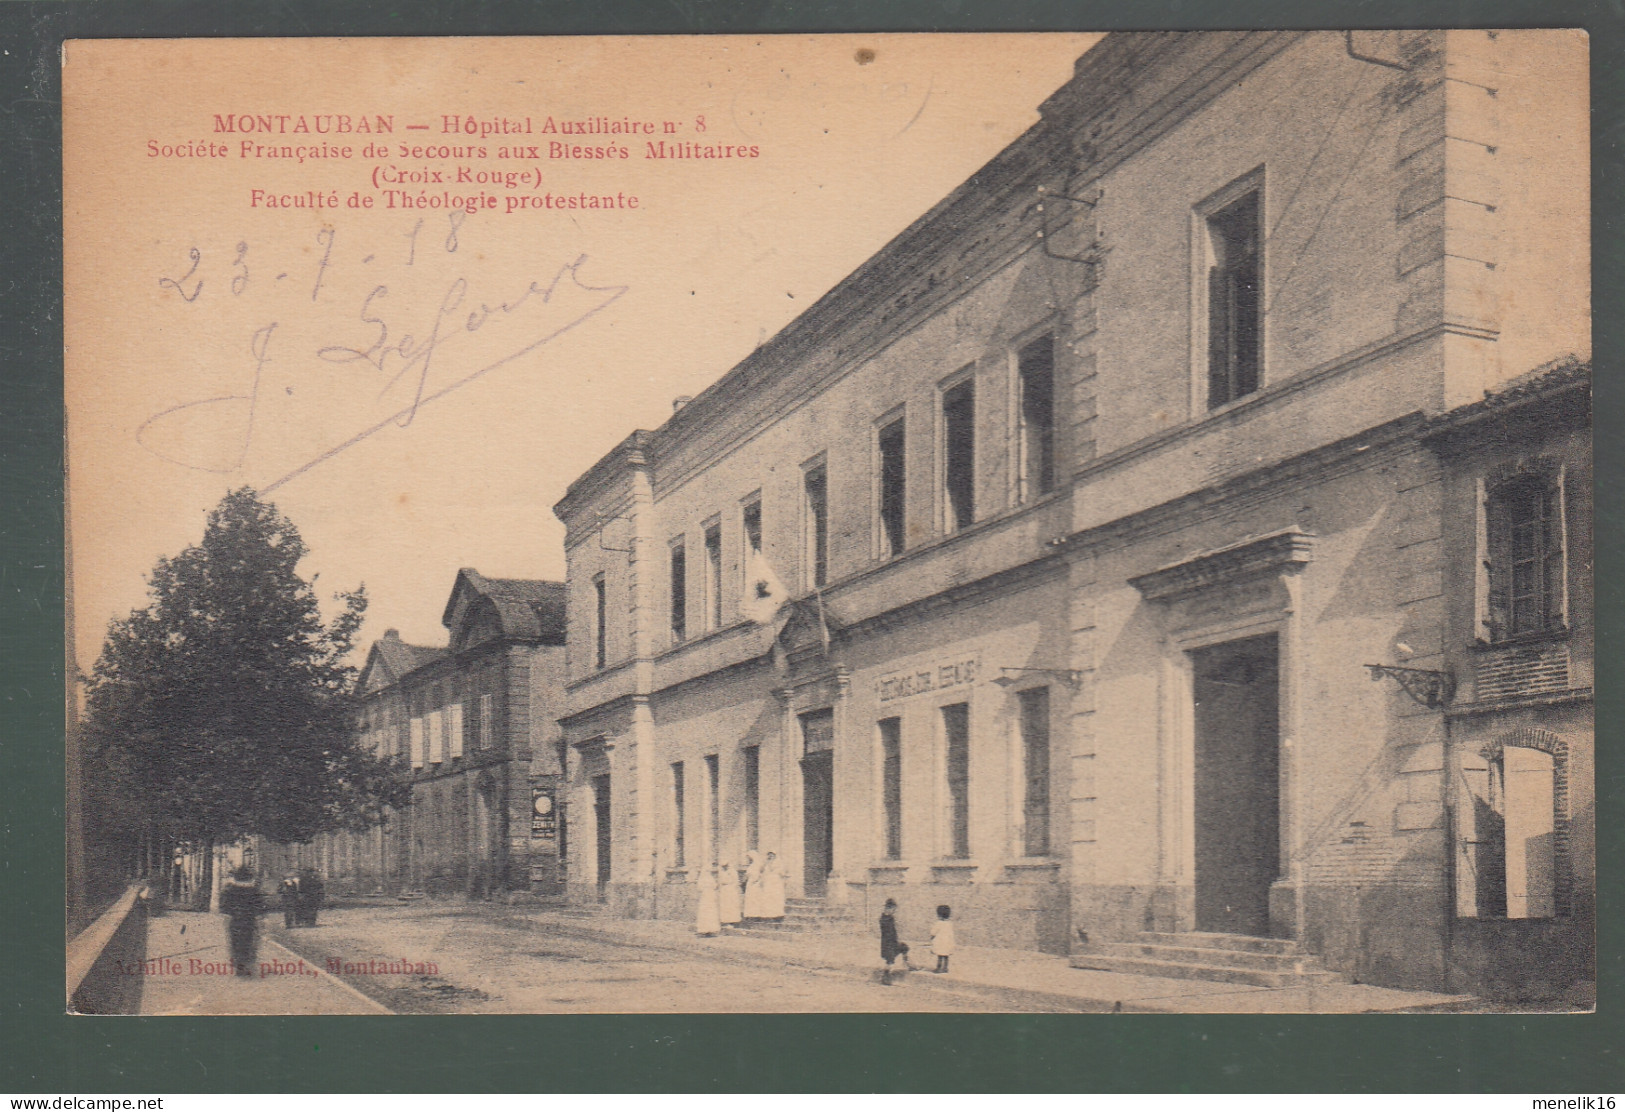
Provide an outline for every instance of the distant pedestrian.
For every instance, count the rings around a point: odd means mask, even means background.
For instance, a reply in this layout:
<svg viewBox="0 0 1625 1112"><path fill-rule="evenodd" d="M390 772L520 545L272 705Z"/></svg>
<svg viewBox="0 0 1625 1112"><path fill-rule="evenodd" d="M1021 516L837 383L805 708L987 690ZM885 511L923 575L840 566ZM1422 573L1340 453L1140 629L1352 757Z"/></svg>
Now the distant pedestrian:
<svg viewBox="0 0 1625 1112"><path fill-rule="evenodd" d="M766 918L765 888L763 881L764 862L758 851L752 850L747 853L747 861L744 878L743 909L743 917L748 920Z"/></svg>
<svg viewBox="0 0 1625 1112"><path fill-rule="evenodd" d="M951 918L951 907L947 905L939 905L936 910L937 917L931 928L931 949L937 960L935 973L944 974L949 971L949 960L955 949L955 928Z"/></svg>
<svg viewBox="0 0 1625 1112"><path fill-rule="evenodd" d="M887 898L879 918L880 950L883 965L881 977L882 984L891 986L894 964L900 956L903 960L905 970L913 968L908 958L909 948L907 944L900 940L895 916L897 908L896 900Z"/></svg>
<svg viewBox="0 0 1625 1112"><path fill-rule="evenodd" d="M257 951L258 916L266 910L264 897L255 883L252 870L243 865L232 874L232 881L222 886L219 898L219 911L228 918L227 930L230 955L236 975L251 978Z"/></svg>
<svg viewBox="0 0 1625 1112"><path fill-rule="evenodd" d="M742 897L738 874L729 862L724 862L718 867L717 880L718 916L721 924L725 926L738 924L742 917Z"/></svg>
<svg viewBox="0 0 1625 1112"><path fill-rule="evenodd" d="M775 920L783 919L786 909L785 880L784 872L775 852L768 851L762 869L762 917Z"/></svg>
<svg viewBox="0 0 1625 1112"><path fill-rule="evenodd" d="M700 869L697 881L699 893L695 929L697 934L702 937L713 937L721 930L718 905L717 877L715 872L710 866L705 866Z"/></svg>
<svg viewBox="0 0 1625 1112"><path fill-rule="evenodd" d="M325 885L319 873L315 869L305 868L299 875L299 895L297 903L300 913L298 918L305 926L316 927L318 919L318 914L323 905L325 897Z"/></svg>
<svg viewBox="0 0 1625 1112"><path fill-rule="evenodd" d="M288 873L278 886L278 897L283 916L285 929L293 929L300 914L299 903L299 879L296 874Z"/></svg>

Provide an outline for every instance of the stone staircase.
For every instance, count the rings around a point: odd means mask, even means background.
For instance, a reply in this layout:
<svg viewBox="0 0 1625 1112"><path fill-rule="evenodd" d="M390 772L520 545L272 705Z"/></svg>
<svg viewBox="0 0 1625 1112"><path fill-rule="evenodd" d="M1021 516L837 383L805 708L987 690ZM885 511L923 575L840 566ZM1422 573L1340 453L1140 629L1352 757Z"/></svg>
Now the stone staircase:
<svg viewBox="0 0 1625 1112"><path fill-rule="evenodd" d="M819 933L851 933L858 924L847 908L829 905L822 898L804 897L791 897L786 899L786 914L782 920L749 920L737 926L727 927L728 931L749 934Z"/></svg>
<svg viewBox="0 0 1625 1112"><path fill-rule="evenodd" d="M1325 969L1316 956L1302 949L1296 940L1201 932L1162 933L1145 932L1128 941L1095 945L1090 952L1073 955L1069 963L1075 968L1171 978L1203 980L1277 988L1348 982L1347 976Z"/></svg>

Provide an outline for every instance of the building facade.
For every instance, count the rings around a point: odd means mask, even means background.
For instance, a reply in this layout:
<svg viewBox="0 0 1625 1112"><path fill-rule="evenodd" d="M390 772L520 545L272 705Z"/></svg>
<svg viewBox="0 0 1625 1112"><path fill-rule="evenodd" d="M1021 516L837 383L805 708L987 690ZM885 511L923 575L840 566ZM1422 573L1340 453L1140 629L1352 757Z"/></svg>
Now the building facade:
<svg viewBox="0 0 1625 1112"><path fill-rule="evenodd" d="M321 868L335 893L420 893L480 898L514 890L556 895L562 888L562 860L568 844L560 814L553 809L563 765L557 718L562 703L565 629L564 584L544 581L490 578L466 567L458 573L441 618L450 635L446 648L409 645L392 629L373 645L359 678L361 742L377 754L400 760L412 777L412 803L372 831L323 835L307 846L293 848L288 864Z"/></svg>
<svg viewBox="0 0 1625 1112"><path fill-rule="evenodd" d="M569 888L634 915L687 915L698 869L757 850L778 853L795 892L871 917L888 896L917 924L948 903L964 942L1086 954L1115 941L1193 932L1293 939L1336 972L1387 985L1444 985L1457 903L1444 700L1416 702L1392 676L1463 669L1452 623L1450 479L1432 423L1535 367L1589 348L1584 40L1565 32L1111 34L1085 55L1033 127L795 321L655 430L635 432L573 484L555 510L566 526L570 616L567 791L577 822Z"/></svg>

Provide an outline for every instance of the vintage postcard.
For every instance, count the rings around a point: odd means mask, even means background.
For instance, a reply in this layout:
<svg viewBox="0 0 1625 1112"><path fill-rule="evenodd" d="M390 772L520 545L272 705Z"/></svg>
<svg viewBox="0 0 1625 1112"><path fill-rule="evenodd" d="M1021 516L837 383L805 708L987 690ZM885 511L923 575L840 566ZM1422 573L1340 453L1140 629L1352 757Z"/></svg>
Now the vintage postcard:
<svg viewBox="0 0 1625 1112"><path fill-rule="evenodd" d="M1593 1006L1595 896L1588 43L1579 30L69 41L62 52L70 585L68 1009L128 1013L1143 1011L1215 1013L1587 1010Z"/></svg>

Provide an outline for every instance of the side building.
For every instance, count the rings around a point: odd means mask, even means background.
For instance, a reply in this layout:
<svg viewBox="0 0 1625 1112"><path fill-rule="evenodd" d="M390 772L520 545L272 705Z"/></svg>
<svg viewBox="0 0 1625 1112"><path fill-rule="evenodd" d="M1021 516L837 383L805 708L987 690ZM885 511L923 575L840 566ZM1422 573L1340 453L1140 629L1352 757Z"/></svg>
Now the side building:
<svg viewBox="0 0 1625 1112"><path fill-rule="evenodd" d="M552 895L562 890L562 861L567 848L561 814L553 808L563 764L557 716L564 696L565 585L548 581L490 578L468 567L459 571L441 618L450 635L447 648L408 645L392 629L373 645L359 678L361 742L380 755L399 759L410 771L414 788L410 806L390 816L383 827L366 832L323 835L307 846L291 848L287 866L316 866L329 878L330 892L348 894L417 892L482 898L510 890Z"/></svg>
<svg viewBox="0 0 1625 1112"><path fill-rule="evenodd" d="M1449 746L1445 825L1455 832L1454 914L1448 946L1452 984L1504 995L1552 995L1591 977L1595 959L1596 830L1595 820L1593 523L1590 366L1569 361L1521 378L1435 422L1429 439L1444 467L1447 599L1447 671L1458 687L1446 713Z"/></svg>
<svg viewBox="0 0 1625 1112"><path fill-rule="evenodd" d="M889 896L918 929L948 903L964 943L1069 952L1080 965L1202 975L1262 947L1304 967L1399 987L1478 983L1458 955L1462 781L1453 677L1501 658L1461 648L1460 494L1488 424L1462 414L1534 369L1589 350L1585 39L1566 31L1112 33L1086 54L1028 132L658 430L634 432L572 485L555 509L566 528L569 595L568 794L588 849L570 858L570 891L632 915L688 915L699 869L772 850L786 867L792 894L866 924ZM1579 694L1558 701L1573 754L1591 728ZM1568 840L1572 892L1591 884L1578 835ZM1567 600L1588 606L1587 567L1573 564ZM1515 700L1527 677L1511 668L1501 695Z"/></svg>

